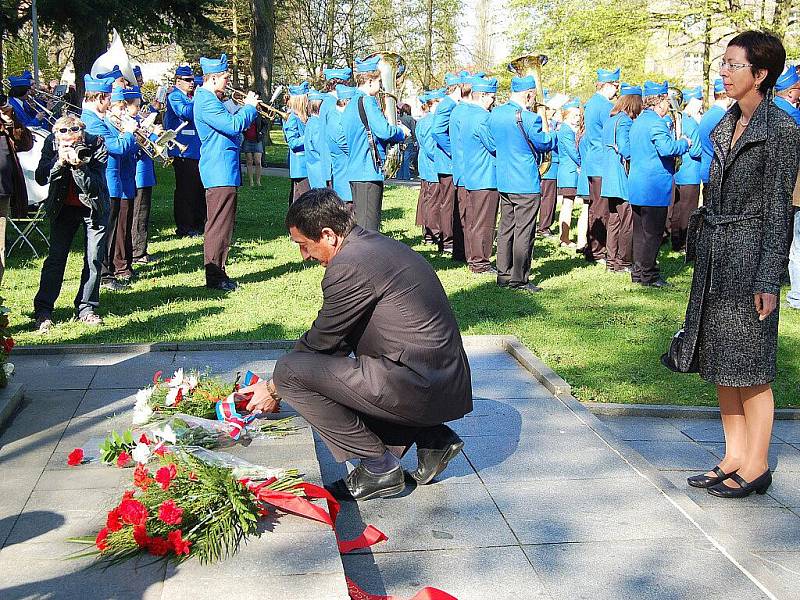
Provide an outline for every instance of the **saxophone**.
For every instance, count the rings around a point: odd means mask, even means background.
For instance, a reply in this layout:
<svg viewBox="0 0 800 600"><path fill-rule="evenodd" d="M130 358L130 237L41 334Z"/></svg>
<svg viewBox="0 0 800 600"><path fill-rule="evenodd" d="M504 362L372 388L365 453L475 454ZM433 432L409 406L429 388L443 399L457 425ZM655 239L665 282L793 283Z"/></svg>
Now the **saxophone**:
<svg viewBox="0 0 800 600"><path fill-rule="evenodd" d="M546 55L540 54L538 55L523 55L511 61L508 65L508 70L520 77L533 76L536 84L534 100L532 110L541 116L542 122L542 128L545 133L550 133L550 128L544 101L541 74L542 67L547 63L548 59ZM552 164L552 154L548 151L539 156L539 171L540 177L544 176L549 170Z"/></svg>

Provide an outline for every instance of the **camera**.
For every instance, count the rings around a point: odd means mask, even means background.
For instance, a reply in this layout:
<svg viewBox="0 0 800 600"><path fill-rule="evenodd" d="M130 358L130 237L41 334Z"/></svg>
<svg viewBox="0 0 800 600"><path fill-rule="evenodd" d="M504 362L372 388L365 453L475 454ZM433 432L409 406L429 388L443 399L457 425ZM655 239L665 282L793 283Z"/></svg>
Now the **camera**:
<svg viewBox="0 0 800 600"><path fill-rule="evenodd" d="M72 147L76 154L79 160L83 162L87 162L91 158L93 154L93 150L83 142L76 142Z"/></svg>

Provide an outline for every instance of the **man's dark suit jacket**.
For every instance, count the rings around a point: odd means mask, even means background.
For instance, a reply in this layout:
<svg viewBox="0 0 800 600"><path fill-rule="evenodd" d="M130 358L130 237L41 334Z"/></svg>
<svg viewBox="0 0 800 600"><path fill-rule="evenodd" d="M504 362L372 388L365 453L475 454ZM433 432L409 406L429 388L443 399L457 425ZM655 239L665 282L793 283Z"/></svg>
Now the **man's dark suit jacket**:
<svg viewBox="0 0 800 600"><path fill-rule="evenodd" d="M323 305L311 328L297 343L295 350L331 354L355 354L358 367L345 384L357 390L364 399L393 414L423 426L430 426L460 418L472 410L471 373L456 320L439 279L424 258L404 244L372 231L355 226L334 258L329 262L322 283Z"/></svg>

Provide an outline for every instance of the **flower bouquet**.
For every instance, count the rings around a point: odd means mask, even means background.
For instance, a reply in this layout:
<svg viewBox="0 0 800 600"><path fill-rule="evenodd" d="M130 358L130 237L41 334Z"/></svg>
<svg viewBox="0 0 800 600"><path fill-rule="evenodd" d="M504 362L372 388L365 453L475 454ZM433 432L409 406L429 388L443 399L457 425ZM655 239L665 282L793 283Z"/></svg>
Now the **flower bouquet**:
<svg viewBox="0 0 800 600"><path fill-rule="evenodd" d="M236 389L237 383L223 380L198 371L190 371L188 375L180 367L171 378L163 379L161 370L154 375L152 385L137 391L133 421L135 425L145 424L153 417L154 413L167 414L178 412L194 416L212 419L216 416L216 401L225 398Z"/></svg>
<svg viewBox="0 0 800 600"><path fill-rule="evenodd" d="M3 306L3 298L0 296L0 388L5 388L8 384L8 379L14 370L14 365L7 360L15 344L14 338L8 335L7 329L9 325L9 320L8 315L11 311L7 307Z"/></svg>
<svg viewBox="0 0 800 600"><path fill-rule="evenodd" d="M273 476L255 487L247 480L239 480L234 469L204 461L190 453L179 451L158 456L158 465L154 472L142 464L137 465L133 474L134 489L125 492L119 504L107 513L106 526L93 537L72 538L68 541L96 546L91 550L72 556L76 558L96 555L112 564L121 562L145 552L157 557L179 561L195 556L204 564L233 554L241 542L256 531L258 519L266 510L259 500L259 492L265 489L300 496L304 494L296 470L272 471Z"/></svg>

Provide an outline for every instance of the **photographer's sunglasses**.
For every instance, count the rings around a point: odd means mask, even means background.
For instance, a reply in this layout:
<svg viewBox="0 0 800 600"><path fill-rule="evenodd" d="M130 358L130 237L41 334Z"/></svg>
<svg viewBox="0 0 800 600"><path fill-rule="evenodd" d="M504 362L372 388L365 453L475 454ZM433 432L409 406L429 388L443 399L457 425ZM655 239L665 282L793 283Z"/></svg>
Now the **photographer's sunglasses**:
<svg viewBox="0 0 800 600"><path fill-rule="evenodd" d="M61 134L65 134L69 132L73 133L77 133L83 130L83 127L79 126L72 126L68 128L66 127L59 128L57 131Z"/></svg>

